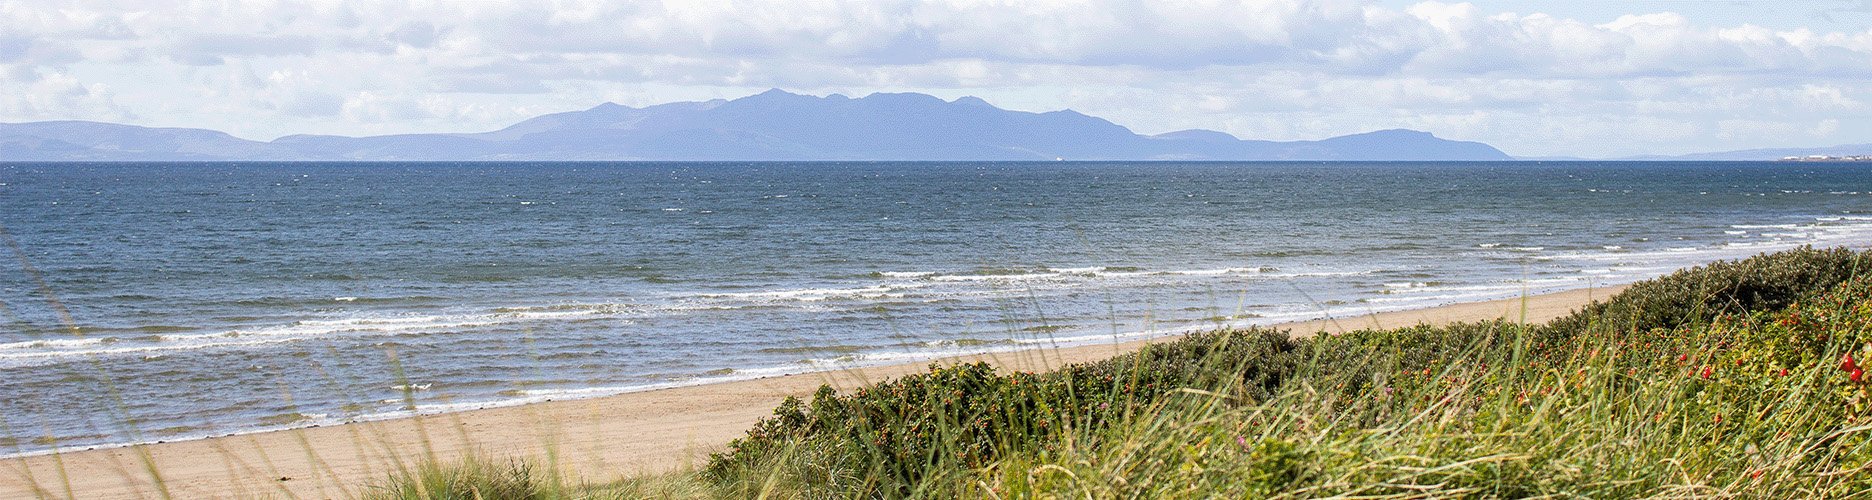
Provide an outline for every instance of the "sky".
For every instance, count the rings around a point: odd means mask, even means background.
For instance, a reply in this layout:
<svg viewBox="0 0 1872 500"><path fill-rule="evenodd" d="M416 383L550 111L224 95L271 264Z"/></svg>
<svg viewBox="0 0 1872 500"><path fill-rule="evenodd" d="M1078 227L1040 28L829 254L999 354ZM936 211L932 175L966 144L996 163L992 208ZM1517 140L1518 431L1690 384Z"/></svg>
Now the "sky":
<svg viewBox="0 0 1872 500"><path fill-rule="evenodd" d="M1421 129L1449 139L1482 141L1514 155L1597 158L1872 142L1872 0L1623 0L1423 2L1387 0L912 0L480 1L6 0L0 3L0 122L90 120L150 126L207 128L262 141L293 134L365 135L492 131L540 114L586 109L607 101L630 106L748 96L772 88L811 95L922 92L949 99L975 95L1003 108L1030 111L1073 109L1149 134L1196 128L1224 131L1245 139L1310 140L1390 128Z"/></svg>

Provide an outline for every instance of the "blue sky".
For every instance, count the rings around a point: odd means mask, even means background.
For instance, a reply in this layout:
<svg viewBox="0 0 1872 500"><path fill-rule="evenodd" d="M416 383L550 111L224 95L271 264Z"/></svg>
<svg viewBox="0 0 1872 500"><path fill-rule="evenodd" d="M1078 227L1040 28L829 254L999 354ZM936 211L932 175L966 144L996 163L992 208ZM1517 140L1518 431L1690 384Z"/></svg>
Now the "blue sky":
<svg viewBox="0 0 1872 500"><path fill-rule="evenodd" d="M642 2L551 0L433 2L176 0L9 0L0 6L0 122L74 119L217 129L260 141L297 133L353 135L490 131L539 114L588 108L606 101L633 106L749 95L772 87L815 95L915 91L950 98L973 95L1005 108L1038 111L1072 108L1150 134L1200 127L1254 139L1302 140L1391 128L1426 130L1446 138L1488 142L1512 154L1599 157L1872 142L1872 0L1753 1L1633 0L1421 2L1390 0L1055 0L1022 2L987 0L733 0Z"/></svg>

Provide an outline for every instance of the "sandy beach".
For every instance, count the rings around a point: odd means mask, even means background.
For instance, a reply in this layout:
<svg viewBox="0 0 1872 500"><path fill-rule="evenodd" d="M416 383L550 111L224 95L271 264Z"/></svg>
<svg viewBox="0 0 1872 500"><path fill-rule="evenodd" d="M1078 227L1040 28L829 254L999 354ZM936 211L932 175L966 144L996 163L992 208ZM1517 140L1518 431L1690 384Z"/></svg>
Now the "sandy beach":
<svg viewBox="0 0 1872 500"><path fill-rule="evenodd" d="M598 481L696 467L750 427L788 395L807 395L824 383L843 389L925 370L926 362L803 374L438 415L4 460L0 473L0 500L45 498L112 499L166 498L187 499L345 499L359 497L370 483L426 460L449 461L469 452L496 459L522 457L575 474L578 480ZM1377 327L1383 328L1500 318L1541 323L1624 289L1618 286L1276 326L1299 335ZM1096 360L1135 350L1153 340L945 358L938 363L988 361L1005 370L1037 372L1070 363Z"/></svg>

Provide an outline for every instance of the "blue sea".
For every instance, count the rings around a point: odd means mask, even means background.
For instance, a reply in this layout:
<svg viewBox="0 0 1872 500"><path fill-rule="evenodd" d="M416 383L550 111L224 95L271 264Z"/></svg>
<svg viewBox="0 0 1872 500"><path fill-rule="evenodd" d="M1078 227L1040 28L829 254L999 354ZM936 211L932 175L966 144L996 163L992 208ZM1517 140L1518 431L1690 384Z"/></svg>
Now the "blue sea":
<svg viewBox="0 0 1872 500"><path fill-rule="evenodd" d="M11 240L0 274L0 445L11 454L218 435L561 399L1043 345L1109 342L1213 328L1354 315L1637 281L1698 264L1806 245L1864 247L1872 243L1872 168L1852 163L1272 163L1078 162L740 163L0 163L0 226Z"/></svg>

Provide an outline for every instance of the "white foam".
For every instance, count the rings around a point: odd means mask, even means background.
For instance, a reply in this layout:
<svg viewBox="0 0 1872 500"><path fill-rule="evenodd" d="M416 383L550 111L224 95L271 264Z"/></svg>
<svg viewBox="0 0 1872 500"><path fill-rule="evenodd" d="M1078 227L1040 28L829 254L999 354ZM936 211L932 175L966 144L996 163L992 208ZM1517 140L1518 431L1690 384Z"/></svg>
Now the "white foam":
<svg viewBox="0 0 1872 500"><path fill-rule="evenodd" d="M1239 272L1258 272L1258 269L1252 270L1244 268L1225 268L1221 269L1193 270L1180 270L1160 272L1156 274L1167 275L1200 276L1212 276L1229 274Z"/></svg>
<svg viewBox="0 0 1872 500"><path fill-rule="evenodd" d="M1379 272L1375 270L1369 270L1365 271L1340 271L1318 272L1294 273L1280 273L1262 274L1261 277L1274 278L1294 278L1317 277L1344 277L1368 275Z"/></svg>
<svg viewBox="0 0 1872 500"><path fill-rule="evenodd" d="M1105 270L1106 268L1102 266L1093 266L1089 267L1065 268L1055 268L1051 270L1057 273L1066 274L1094 274Z"/></svg>
<svg viewBox="0 0 1872 500"><path fill-rule="evenodd" d="M1211 269L1167 271L1165 274L1183 275L1192 276L1206 276L1238 274L1263 275L1267 270L1261 267L1229 267L1231 268Z"/></svg>
<svg viewBox="0 0 1872 500"><path fill-rule="evenodd" d="M1165 272L1157 271L1113 271L1107 270L1098 272L1096 276L1110 278L1136 278L1140 277L1165 275Z"/></svg>
<svg viewBox="0 0 1872 500"><path fill-rule="evenodd" d="M1440 295L1419 295L1403 297L1376 297L1365 299L1368 303L1422 302L1438 300L1453 299L1472 296L1464 294L1442 294Z"/></svg>
<svg viewBox="0 0 1872 500"><path fill-rule="evenodd" d="M932 280L947 282L969 282L992 281L1019 281L1055 278L1062 277L1061 273L1027 273L1023 274L981 275L948 275L936 276Z"/></svg>
<svg viewBox="0 0 1872 500"><path fill-rule="evenodd" d="M820 301L841 298L899 298L904 295L893 292L908 286L873 285L862 287L777 290L756 292L718 293L706 293L696 295L703 298L728 299L777 299L803 301Z"/></svg>
<svg viewBox="0 0 1872 500"><path fill-rule="evenodd" d="M1519 289L1519 286L1506 286L1497 284L1447 285L1432 285L1421 283L1413 283L1406 286L1392 287L1377 291L1384 295L1416 295L1455 292L1483 292L1494 293L1511 292Z"/></svg>
<svg viewBox="0 0 1872 500"><path fill-rule="evenodd" d="M34 366L90 357L143 356L154 353L210 349L257 347L339 336L371 336L394 335L415 332L466 329L516 321L498 314L453 316L366 317L329 320L304 320L284 325L248 330L229 330L210 333L188 334L170 334L137 338L103 337L16 342L0 346L0 366Z"/></svg>
<svg viewBox="0 0 1872 500"><path fill-rule="evenodd" d="M46 349L75 348L99 344L105 342L106 337L94 337L90 338L48 339L16 342L0 344L0 349ZM0 357L5 355L1 352Z"/></svg>

